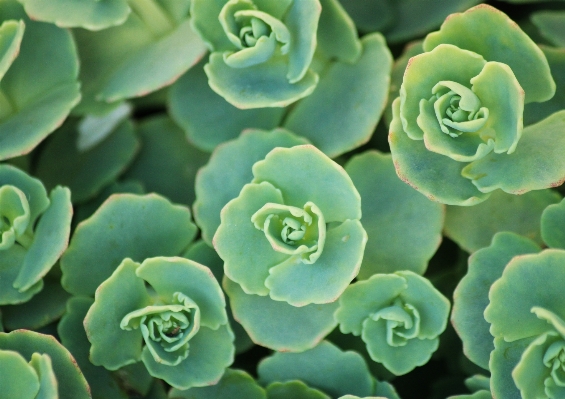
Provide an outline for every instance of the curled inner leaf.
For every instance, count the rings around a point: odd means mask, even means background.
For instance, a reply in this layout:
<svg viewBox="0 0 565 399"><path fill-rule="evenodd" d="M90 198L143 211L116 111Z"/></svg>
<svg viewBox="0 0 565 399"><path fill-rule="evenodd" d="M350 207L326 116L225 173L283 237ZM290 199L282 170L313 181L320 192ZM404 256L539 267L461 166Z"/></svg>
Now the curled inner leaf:
<svg viewBox="0 0 565 399"><path fill-rule="evenodd" d="M431 101L435 100L434 105L434 109L436 117L442 131L452 137L457 137L464 133L469 133L476 132L484 126L489 116L489 109L481 106L480 100L474 92L468 88L456 82L450 81L441 81L433 87L432 92L436 98L432 97Z"/></svg>
<svg viewBox="0 0 565 399"><path fill-rule="evenodd" d="M0 250L4 250L9 248L17 241L26 247L30 244L31 239L26 234L30 219L30 212L28 200L23 192L15 186L9 185L5 185L0 188L0 231L1 235L0 244Z"/></svg>
<svg viewBox="0 0 565 399"><path fill-rule="evenodd" d="M198 331L200 327L200 310L197 304L187 296L176 291L170 304L155 304L129 313L121 320L120 327L124 330L131 330L140 328L145 342L156 362L173 366L178 364L188 356L189 350L189 341Z"/></svg>
<svg viewBox="0 0 565 399"><path fill-rule="evenodd" d="M418 336L420 328L420 316L418 310L412 305L403 303L400 298L396 298L391 306L382 309L371 315L370 318L375 321L384 320L386 324L387 341L388 345L397 347L406 345L407 341Z"/></svg>
<svg viewBox="0 0 565 399"><path fill-rule="evenodd" d="M300 255L303 263L312 264L319 258L323 250L326 234L326 226L324 217L320 209L311 202L307 202L302 209L296 207L270 203L266 204L251 217L251 221L257 229L264 231L266 237L274 250L291 255Z"/></svg>

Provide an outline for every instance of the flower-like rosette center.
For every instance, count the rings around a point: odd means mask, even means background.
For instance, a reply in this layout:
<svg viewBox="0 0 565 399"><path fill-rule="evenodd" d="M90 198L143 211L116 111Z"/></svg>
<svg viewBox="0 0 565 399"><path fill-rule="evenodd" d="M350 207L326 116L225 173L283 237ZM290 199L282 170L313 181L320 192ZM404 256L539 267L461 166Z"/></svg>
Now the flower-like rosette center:
<svg viewBox="0 0 565 399"><path fill-rule="evenodd" d="M125 330L140 329L147 347L157 363L175 366L189 355L189 341L198 331L200 327L200 311L198 306L187 296L179 292L175 292L171 304L155 304L129 313L121 320L120 327Z"/></svg>
<svg viewBox="0 0 565 399"><path fill-rule="evenodd" d="M224 54L224 59L227 64L235 68L242 68L268 61L279 47L281 54L288 54L291 35L284 23L270 15L257 9L256 5L250 0L230 0L224 6L219 15L219 20L228 39L239 51L235 52L228 52Z"/></svg>
<svg viewBox="0 0 565 399"><path fill-rule="evenodd" d="M412 305L403 303L400 298L396 298L391 306L382 309L370 315L370 318L375 321L381 320L386 323L386 338L388 345L396 347L406 345L408 340L418 336L420 325L420 316L418 310Z"/></svg>
<svg viewBox="0 0 565 399"><path fill-rule="evenodd" d="M251 217L251 221L257 229L262 230L274 250L283 253L300 256L303 263L312 264L318 259L323 250L326 234L326 227L325 220L321 211L313 202L307 202L303 209L274 203L267 203Z"/></svg>
<svg viewBox="0 0 565 399"><path fill-rule="evenodd" d="M29 203L24 193L16 187L11 185L5 185L0 188L0 232L1 236L0 245L0 250L4 250L9 248L17 241L27 247L31 238L26 235L26 231L29 225L30 215Z"/></svg>
<svg viewBox="0 0 565 399"><path fill-rule="evenodd" d="M489 114L488 108L482 107L479 99L472 90L456 82L450 81L441 81L433 87L431 100L434 105L434 109L437 120L443 133L455 138L464 133L473 133L479 131L485 124L488 118Z"/></svg>
<svg viewBox="0 0 565 399"><path fill-rule="evenodd" d="M565 340L559 340L561 341L554 342L547 348L543 357L543 363L550 371L551 378L556 385L560 387L565 387Z"/></svg>

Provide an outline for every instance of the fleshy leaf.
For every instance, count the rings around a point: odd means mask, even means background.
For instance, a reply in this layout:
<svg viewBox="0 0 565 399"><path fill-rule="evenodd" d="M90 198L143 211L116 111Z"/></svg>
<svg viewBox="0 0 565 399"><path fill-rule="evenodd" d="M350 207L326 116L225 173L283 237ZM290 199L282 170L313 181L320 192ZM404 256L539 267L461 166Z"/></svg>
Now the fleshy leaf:
<svg viewBox="0 0 565 399"><path fill-rule="evenodd" d="M565 214L564 210L565 206L565 201L561 201L560 203L551 205L544 210L541 216L541 236L546 244L551 248L565 249L565 232L563 227L565 224Z"/></svg>
<svg viewBox="0 0 565 399"><path fill-rule="evenodd" d="M50 357L45 354L33 353L31 357L30 366L32 366L38 375L40 386L37 395L37 399L59 399L58 390L58 383L52 367L52 363Z"/></svg>
<svg viewBox="0 0 565 399"><path fill-rule="evenodd" d="M65 289L75 295L92 296L101 282L108 278L125 257L140 261L155 256L174 256L180 254L192 240L196 233L196 226L192 223L189 208L172 204L164 198L155 194L141 196L129 194L114 194L102 205L95 214L80 224L75 231L68 248L61 259L61 268L63 272L62 284ZM94 267L85 267L85 265L97 265Z"/></svg>
<svg viewBox="0 0 565 399"><path fill-rule="evenodd" d="M534 339L532 338L527 338L511 342L507 342L501 338L494 338L494 349L492 352L489 363L489 369L491 372L491 387L492 397L504 399L516 398L521 397L520 391L518 390L512 377L512 373L519 361L524 351Z"/></svg>
<svg viewBox="0 0 565 399"><path fill-rule="evenodd" d="M151 305L151 298L148 293L143 280L137 277L136 272L140 265L127 257L108 279L103 282L96 291L95 301L84 318L84 325L88 339L92 345L90 351L90 360L95 365L101 365L110 370L116 370L125 365L134 363L140 360L142 351L142 333L138 330L126 330L120 327L120 323L125 315L136 310ZM115 348L110 351L106 348L110 347Z"/></svg>
<svg viewBox="0 0 565 399"><path fill-rule="evenodd" d="M266 296L246 294L239 285L225 277L223 284L229 297L234 318L241 323L253 341L259 345L280 351L300 352L316 346L337 324L333 317L333 313L337 308L337 302L322 305L312 304L299 308L282 301L275 301Z"/></svg>
<svg viewBox="0 0 565 399"><path fill-rule="evenodd" d="M461 248L470 253L489 245L492 238L497 232L507 231L516 233L533 240L538 244L542 244L542 237L540 233L540 217L546 207L557 202L561 199L557 192L548 189L529 192L519 196L508 194L500 190L494 191L487 201L472 207L447 206L444 234L457 243Z"/></svg>
<svg viewBox="0 0 565 399"><path fill-rule="evenodd" d="M61 187L57 187L50 192L51 205L41 217L35 229L33 241L27 251L18 276L14 282L14 287L22 291L29 289L32 285L37 283L51 268L56 262L67 247L69 240L72 214L71 193L68 188Z"/></svg>
<svg viewBox="0 0 565 399"><path fill-rule="evenodd" d="M130 12L127 1L121 0L108 0L104 1L94 0L79 1L57 0L47 2L40 0L18 0L23 4L27 14L33 19L53 23L60 27L80 27L92 30L99 30L123 23Z"/></svg>
<svg viewBox="0 0 565 399"><path fill-rule="evenodd" d="M122 177L140 181L148 192L157 192L175 203L190 204L195 200L194 183L197 171L202 166L208 161L209 155L199 150L187 142L184 134L169 118L162 116L146 119L138 128L138 133L141 138L141 148L137 156Z"/></svg>
<svg viewBox="0 0 565 399"><path fill-rule="evenodd" d="M16 21L11 20L7 21L4 21L0 27L0 81L8 70L17 56L19 52L25 28L25 25L23 21Z"/></svg>
<svg viewBox="0 0 565 399"><path fill-rule="evenodd" d="M529 191L542 189L561 185L565 179L565 159L561 156L565 145L562 132L565 126L565 111L559 111L539 122L524 129L520 142L513 154L501 154L491 153L482 158L467 165L462 171L463 176L472 180L474 185L483 192L487 193L499 188L506 192L513 194L522 194Z"/></svg>
<svg viewBox="0 0 565 399"><path fill-rule="evenodd" d="M263 399L267 399L266 393L249 374L241 370L231 369L227 369L223 376L217 384L208 387L192 388L183 391L173 388L169 393L169 399L205 399L230 398Z"/></svg>
<svg viewBox="0 0 565 399"><path fill-rule="evenodd" d="M368 239L358 279L366 279L376 273L391 273L398 270L411 270L422 275L430 259L441 242L441 231L443 227L444 207L428 200L397 178L391 156L374 151L369 151L355 156L346 164L345 168L361 196L362 216L362 224L368 235ZM412 247L412 251L405 251L408 244Z"/></svg>
<svg viewBox="0 0 565 399"><path fill-rule="evenodd" d="M55 132L52 138L46 145L38 158L36 173L49 190L59 184L69 187L72 192L72 202L77 203L83 202L91 198L120 175L132 161L139 148L139 143L135 135L133 124L129 121L124 121L107 137L97 145L85 151L80 151L77 146L77 136L76 124L66 124L59 130Z"/></svg>
<svg viewBox="0 0 565 399"><path fill-rule="evenodd" d="M204 68L209 80L210 87L217 93L238 108L243 109L271 107L285 107L301 98L308 96L314 91L319 79L318 75L307 69L304 77L295 83L290 83L286 77L287 61L284 57L275 55L266 62L241 69L230 68L225 62L221 53L211 53L209 62Z"/></svg>
<svg viewBox="0 0 565 399"><path fill-rule="evenodd" d="M13 284L19 274L21 265L25 259L26 251L24 248L18 245L15 245L8 249L3 251L0 260L0 304L5 305L11 305L29 301L31 298L43 288L43 281L39 280L36 284L32 285L29 289L21 292L13 287Z"/></svg>
<svg viewBox="0 0 565 399"><path fill-rule="evenodd" d="M355 63L361 54L362 47L358 37L355 25L338 0L321 0L322 11L320 17L317 33L317 44L316 51L322 53L329 58L335 58L343 62Z"/></svg>
<svg viewBox="0 0 565 399"><path fill-rule="evenodd" d="M525 102L542 102L551 98L555 92L555 83L552 78L547 61L538 46L505 14L491 6L482 4L470 9L465 12L451 15L443 24L439 31L430 33L424 41L424 51L430 51L442 44L451 44L479 54L489 61L496 61L509 65L525 92Z"/></svg>
<svg viewBox="0 0 565 399"><path fill-rule="evenodd" d="M381 34L366 35L361 41L362 48L355 62L335 61L320 75L320 81L314 92L295 106L285 119L284 127L308 139L322 151L333 158L361 145L368 141L382 114L386 102L392 57Z"/></svg>
<svg viewBox="0 0 565 399"><path fill-rule="evenodd" d="M24 399L35 399L39 389L39 383L38 376L34 369L28 365L26 361L21 355L14 351L8 350L0 350L0 386L1 392L9 397L18 397Z"/></svg>
<svg viewBox="0 0 565 399"><path fill-rule="evenodd" d="M563 27L565 23L565 12L556 10L548 11L540 11L536 12L531 15L531 20L540 31L540 33L554 45L558 47L565 47L565 31Z"/></svg>
<svg viewBox="0 0 565 399"><path fill-rule="evenodd" d="M269 399L284 399L292 397L298 399L330 399L330 397L318 390L309 387L301 381L295 380L296 381L278 382L273 382L266 387L267 394Z"/></svg>
<svg viewBox="0 0 565 399"><path fill-rule="evenodd" d="M484 318L483 313L489 303L488 294L491 286L501 275L508 262L515 256L542 251L540 247L528 239L509 232L504 232L495 234L492 240L492 244L473 253L469 259L468 273L462 278L454 292L454 302L452 316L452 323L463 343L463 351L469 359L484 369L488 369L489 357L494 348L489 330L489 324Z"/></svg>
<svg viewBox="0 0 565 399"><path fill-rule="evenodd" d="M204 59L176 81L169 90L168 105L171 116L178 125L185 131L188 138L197 147L205 151L212 151L220 143L237 138L243 129L251 128L264 129L271 129L279 125L285 109L280 107L251 109L247 110L238 109L212 90L208 84L208 79L204 71L203 66L206 60Z"/></svg>
<svg viewBox="0 0 565 399"><path fill-rule="evenodd" d="M266 384L277 381L281 382L298 379L304 382L309 386L320 390L333 397L338 397L349 393L362 397L372 395L374 388L374 381L370 374L366 363L358 353L351 351L342 351L330 342L323 341L312 349L299 353L288 353L278 352L260 361L258 367L259 382Z"/></svg>

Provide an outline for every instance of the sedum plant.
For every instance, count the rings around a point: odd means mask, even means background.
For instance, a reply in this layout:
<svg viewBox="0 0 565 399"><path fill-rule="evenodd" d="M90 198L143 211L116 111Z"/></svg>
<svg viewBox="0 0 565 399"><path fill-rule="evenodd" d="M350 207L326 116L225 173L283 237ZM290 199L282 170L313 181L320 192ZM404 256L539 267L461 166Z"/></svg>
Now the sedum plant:
<svg viewBox="0 0 565 399"><path fill-rule="evenodd" d="M321 11L320 0L287 0L276 2L261 0L222 0L218 1L196 0L191 3L191 13L193 17L193 25L212 51L209 62L205 67L211 88L231 103L239 108L282 107L312 93L318 81L318 75L310 69L316 45L316 34Z"/></svg>
<svg viewBox="0 0 565 399"><path fill-rule="evenodd" d="M415 56L408 62L400 91L400 97L394 101L389 140L399 177L433 200L453 205L473 205L485 200L491 192L497 189L516 194L557 185L565 177L559 165L555 134L562 129L563 114L558 112L535 124L522 129L524 103L548 101L555 94L555 85L545 56L538 46L503 13L487 5L480 5L460 14L455 14L446 21L438 32L430 33L423 42L424 53Z"/></svg>
<svg viewBox="0 0 565 399"><path fill-rule="evenodd" d="M86 315L84 323L88 338L91 343L90 360L96 365L101 365L110 370L115 370L126 365L142 361L150 375L163 379L174 387L182 389L212 384L219 380L228 365L232 363L234 354L233 335L229 326L225 309L225 300L219 285L208 268L187 259L158 257L148 259L140 264L126 258L107 281L102 283L97 291L94 302ZM108 351L110 343L119 343L114 350Z"/></svg>

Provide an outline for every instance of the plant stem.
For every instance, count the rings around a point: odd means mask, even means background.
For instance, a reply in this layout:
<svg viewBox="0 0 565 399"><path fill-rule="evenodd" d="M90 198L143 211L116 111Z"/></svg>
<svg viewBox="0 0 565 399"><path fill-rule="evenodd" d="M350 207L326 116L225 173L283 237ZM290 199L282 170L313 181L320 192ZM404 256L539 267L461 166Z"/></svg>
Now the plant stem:
<svg viewBox="0 0 565 399"><path fill-rule="evenodd" d="M159 5L153 0L130 0L129 4L133 11L148 27L155 36L159 37L164 35L172 30L174 26L170 19Z"/></svg>

